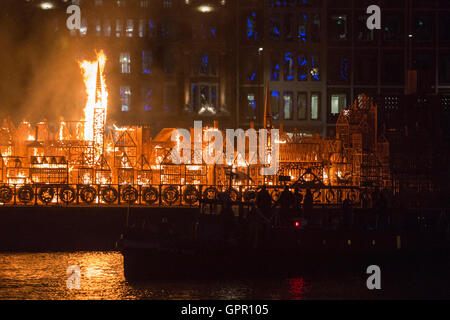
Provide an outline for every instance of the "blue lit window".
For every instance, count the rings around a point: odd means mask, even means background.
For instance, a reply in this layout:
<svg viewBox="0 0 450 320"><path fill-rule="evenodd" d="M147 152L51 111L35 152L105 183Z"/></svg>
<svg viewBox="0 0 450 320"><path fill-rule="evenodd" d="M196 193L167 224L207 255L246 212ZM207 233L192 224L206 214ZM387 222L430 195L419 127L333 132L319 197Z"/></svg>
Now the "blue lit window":
<svg viewBox="0 0 450 320"><path fill-rule="evenodd" d="M256 102L255 95L254 93L250 93L248 94L247 95L247 119L251 121L255 121L256 119Z"/></svg>
<svg viewBox="0 0 450 320"><path fill-rule="evenodd" d="M270 39L273 40L279 40L280 38L280 31L281 27L280 18L278 17L273 16L271 17L270 18Z"/></svg>
<svg viewBox="0 0 450 320"><path fill-rule="evenodd" d="M278 91L271 91L270 98L270 103L272 111L272 116L274 120L279 120L280 99L280 92Z"/></svg>
<svg viewBox="0 0 450 320"><path fill-rule="evenodd" d="M144 110L147 111L152 111L153 109L153 91L152 89L148 87L144 87L143 90L143 96Z"/></svg>
<svg viewBox="0 0 450 320"><path fill-rule="evenodd" d="M308 64L307 57L304 55L299 55L298 58L298 81L307 81L308 79Z"/></svg>
<svg viewBox="0 0 450 320"><path fill-rule="evenodd" d="M340 66L340 76L342 80L347 81L349 80L350 73L349 66L349 61L347 58L343 58L341 61Z"/></svg>
<svg viewBox="0 0 450 320"><path fill-rule="evenodd" d="M271 81L279 81L280 79L280 63L277 56L272 56L271 67Z"/></svg>
<svg viewBox="0 0 450 320"><path fill-rule="evenodd" d="M246 39L249 40L257 40L258 38L257 28L256 19L256 14L255 12L251 12L246 18Z"/></svg>
<svg viewBox="0 0 450 320"><path fill-rule="evenodd" d="M298 19L298 24L297 37L298 41L305 43L307 42L307 30L308 18L306 13L300 13Z"/></svg>
<svg viewBox="0 0 450 320"><path fill-rule="evenodd" d="M317 55L313 55L311 58L311 72L312 80L315 81L320 81L320 63L319 56Z"/></svg>
<svg viewBox="0 0 450 320"><path fill-rule="evenodd" d="M142 63L143 73L146 74L151 74L152 72L153 58L152 51L150 50L143 50L142 53Z"/></svg>
<svg viewBox="0 0 450 320"><path fill-rule="evenodd" d="M294 69L294 58L292 53L291 52L287 52L284 56L284 80L287 81L293 81L295 72Z"/></svg>

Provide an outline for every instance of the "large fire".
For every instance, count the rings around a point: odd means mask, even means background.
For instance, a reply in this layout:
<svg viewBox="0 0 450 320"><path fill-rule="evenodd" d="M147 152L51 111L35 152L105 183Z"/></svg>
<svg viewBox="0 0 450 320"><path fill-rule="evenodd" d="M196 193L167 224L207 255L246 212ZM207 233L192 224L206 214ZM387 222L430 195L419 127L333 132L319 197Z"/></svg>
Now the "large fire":
<svg viewBox="0 0 450 320"><path fill-rule="evenodd" d="M104 126L106 121L107 109L107 100L108 96L104 74L104 70L107 58L102 50L97 55L97 61L89 61L85 60L79 63L83 73L87 96L87 100L84 112L84 119L85 123L84 128L84 135L83 139L86 141L94 141L97 146L103 147L103 142Z"/></svg>

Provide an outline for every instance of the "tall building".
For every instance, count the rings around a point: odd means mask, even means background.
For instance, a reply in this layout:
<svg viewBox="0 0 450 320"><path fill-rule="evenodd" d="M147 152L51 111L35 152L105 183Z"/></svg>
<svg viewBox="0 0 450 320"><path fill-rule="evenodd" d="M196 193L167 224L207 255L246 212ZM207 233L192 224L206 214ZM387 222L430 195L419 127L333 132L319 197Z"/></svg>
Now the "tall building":
<svg viewBox="0 0 450 320"><path fill-rule="evenodd" d="M450 91L450 0L327 0L73 0L45 1L24 1L42 11L44 4L51 7L44 11L57 11L60 35L68 37L75 53L79 56L91 54L95 49L104 49L108 59L106 74L109 92L109 116L118 122L151 125L155 131L163 127L190 127L193 120L202 120L208 124L217 119L223 127L248 127L253 122L263 127L265 92L268 86L274 126L282 123L286 129L296 128L302 133L334 135L338 114L362 93L374 98L382 114L398 110L403 95L411 93L442 96L441 101L448 101ZM65 10L71 4L81 5L81 30L69 31L65 26L68 15ZM365 24L369 16L366 12L368 5L381 6L382 30L369 30Z"/></svg>

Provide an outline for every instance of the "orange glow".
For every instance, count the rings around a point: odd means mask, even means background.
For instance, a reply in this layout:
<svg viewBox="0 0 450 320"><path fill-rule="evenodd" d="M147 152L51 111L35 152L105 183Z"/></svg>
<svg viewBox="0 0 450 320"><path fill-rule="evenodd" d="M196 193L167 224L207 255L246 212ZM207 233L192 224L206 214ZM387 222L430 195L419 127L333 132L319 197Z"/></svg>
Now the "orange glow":
<svg viewBox="0 0 450 320"><path fill-rule="evenodd" d="M84 128L84 141L94 141L98 144L103 144L103 136L99 137L99 131L103 135L103 128L96 128L96 126L104 126L105 124L107 113L107 104L108 96L104 72L106 61L106 57L101 50L97 55L97 61L87 61L85 60L80 63L80 67L82 68L87 97L87 102L84 111L84 119L85 123ZM95 119L96 115L96 109L104 111L103 114L103 119ZM100 80L100 88L97 88L97 80L98 76ZM101 75L97 75L99 69Z"/></svg>

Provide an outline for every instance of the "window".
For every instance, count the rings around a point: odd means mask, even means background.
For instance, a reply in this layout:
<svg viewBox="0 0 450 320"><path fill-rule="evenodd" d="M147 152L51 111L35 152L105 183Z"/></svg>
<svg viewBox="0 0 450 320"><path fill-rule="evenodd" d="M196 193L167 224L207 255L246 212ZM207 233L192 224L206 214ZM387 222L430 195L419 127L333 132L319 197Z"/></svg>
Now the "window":
<svg viewBox="0 0 450 320"><path fill-rule="evenodd" d="M258 40L257 23L256 12L247 13L244 19L245 24L245 39L251 41L253 41Z"/></svg>
<svg viewBox="0 0 450 320"><path fill-rule="evenodd" d="M271 16L269 21L270 25L270 30L269 35L271 40L280 40L281 28L281 20L279 16L274 15L272 16Z"/></svg>
<svg viewBox="0 0 450 320"><path fill-rule="evenodd" d="M318 55L313 55L311 58L311 72L312 80L315 81L320 81L320 59Z"/></svg>
<svg viewBox="0 0 450 320"><path fill-rule="evenodd" d="M343 41L348 40L348 26L347 15L343 14L341 15L333 15L330 17L330 21L329 30L330 40L339 41Z"/></svg>
<svg viewBox="0 0 450 320"><path fill-rule="evenodd" d="M278 120L280 119L279 115L280 103L280 92L278 91L271 91L270 99L271 99L270 103L272 111L272 116L274 120Z"/></svg>
<svg viewBox="0 0 450 320"><path fill-rule="evenodd" d="M95 34L96 36L100 36L101 34L101 23L99 19L96 19L95 22Z"/></svg>
<svg viewBox="0 0 450 320"><path fill-rule="evenodd" d="M306 13L300 13L298 17L297 39L297 40L303 43L306 43L307 41L307 33L308 17Z"/></svg>
<svg viewBox="0 0 450 320"><path fill-rule="evenodd" d="M129 86L122 86L120 87L121 103L121 108L122 112L126 112L130 111L130 105L131 95L131 91Z"/></svg>
<svg viewBox="0 0 450 320"><path fill-rule="evenodd" d="M130 53L126 52L127 53L121 53L120 55L121 73L123 74L127 74L131 73L131 62Z"/></svg>
<svg viewBox="0 0 450 320"><path fill-rule="evenodd" d="M88 29L88 23L86 18L82 18L81 20L80 33L81 36L86 36Z"/></svg>
<svg viewBox="0 0 450 320"><path fill-rule="evenodd" d="M132 19L128 19L126 23L126 36L129 37L133 37L134 25L134 21Z"/></svg>
<svg viewBox="0 0 450 320"><path fill-rule="evenodd" d="M305 55L301 54L298 57L298 81L307 81L308 79L308 63L307 58Z"/></svg>
<svg viewBox="0 0 450 320"><path fill-rule="evenodd" d="M247 96L247 119L251 121L256 121L256 103L255 94L253 93L248 93Z"/></svg>
<svg viewBox="0 0 450 320"><path fill-rule="evenodd" d="M153 59L153 55L151 50L143 50L142 53L142 72L145 74L151 74L152 72Z"/></svg>
<svg viewBox="0 0 450 320"><path fill-rule="evenodd" d="M103 5L103 0L95 0L95 6L99 6Z"/></svg>
<svg viewBox="0 0 450 320"><path fill-rule="evenodd" d="M272 54L271 59L271 81L279 81L280 79L280 63L278 54Z"/></svg>
<svg viewBox="0 0 450 320"><path fill-rule="evenodd" d="M306 120L307 108L307 94L304 92L299 92L297 96L297 116L298 120Z"/></svg>
<svg viewBox="0 0 450 320"><path fill-rule="evenodd" d="M172 84L169 84L164 87L164 110L167 111L176 111L177 99L177 89L176 85Z"/></svg>
<svg viewBox="0 0 450 320"><path fill-rule="evenodd" d="M145 112L146 111L152 111L154 107L153 94L154 96L153 89L148 85L144 85L142 88L143 102Z"/></svg>
<svg viewBox="0 0 450 320"><path fill-rule="evenodd" d="M193 84L191 88L192 92L192 104L194 111L198 113L198 115L209 116L214 116L217 112L217 102L218 84Z"/></svg>
<svg viewBox="0 0 450 320"><path fill-rule="evenodd" d="M261 63L261 56L259 55L255 52L242 52L241 57L242 55L241 64L241 78L241 82L244 83L254 83L259 80L258 79L258 63Z"/></svg>
<svg viewBox="0 0 450 320"><path fill-rule="evenodd" d="M163 0L163 6L164 8L168 8L172 7L172 1L170 0Z"/></svg>
<svg viewBox="0 0 450 320"><path fill-rule="evenodd" d="M418 42L430 42L434 41L434 27L435 23L434 19L434 15L422 14L415 16L414 23L414 39Z"/></svg>
<svg viewBox="0 0 450 320"><path fill-rule="evenodd" d="M202 52L194 56L193 67L193 73L196 75L212 76L216 76L217 74L217 61L216 56L215 54L211 54L208 52Z"/></svg>
<svg viewBox="0 0 450 320"><path fill-rule="evenodd" d="M168 74L172 74L175 70L176 66L176 63L174 53L171 49L166 49L165 51L164 49L163 60L163 67L164 73Z"/></svg>
<svg viewBox="0 0 450 320"><path fill-rule="evenodd" d="M295 74L294 67L294 58L292 53L290 52L286 52L284 58L284 80L287 81L293 81L294 79Z"/></svg>
<svg viewBox="0 0 450 320"><path fill-rule="evenodd" d="M154 38L152 37L156 37L157 33L156 27L153 21L151 20L149 20L148 23L148 33L149 37Z"/></svg>
<svg viewBox="0 0 450 320"><path fill-rule="evenodd" d="M140 3L140 7L145 8L149 7L148 6L148 0L141 0Z"/></svg>
<svg viewBox="0 0 450 320"><path fill-rule="evenodd" d="M347 99L347 98L346 94L335 94L331 95L331 114L334 115L338 115L342 110L346 109Z"/></svg>
<svg viewBox="0 0 450 320"><path fill-rule="evenodd" d="M383 18L383 23L384 27L383 32L383 40L385 41L394 42L399 41L403 41L403 26L404 24L403 19L403 14L386 14Z"/></svg>
<svg viewBox="0 0 450 320"><path fill-rule="evenodd" d="M320 93L312 93L311 96L311 107L310 114L311 120L319 120L320 116Z"/></svg>
<svg viewBox="0 0 450 320"><path fill-rule="evenodd" d="M319 43L321 40L321 23L320 14L314 14L312 19L311 34L311 38L312 42L317 43Z"/></svg>
<svg viewBox="0 0 450 320"><path fill-rule="evenodd" d="M284 39L287 41L292 41L294 37L294 18L292 14L286 14L284 17Z"/></svg>
<svg viewBox="0 0 450 320"><path fill-rule="evenodd" d="M146 25L146 21L142 19L140 20L139 21L138 34L140 38L141 38L145 37Z"/></svg>
<svg viewBox="0 0 450 320"><path fill-rule="evenodd" d="M444 52L439 55L439 82L441 83L450 84L450 53L444 53Z"/></svg>
<svg viewBox="0 0 450 320"><path fill-rule="evenodd" d="M351 56L351 52L338 52L334 51L333 54L328 56L329 60L328 67L328 79L330 83L349 83L351 75L350 68L350 61L349 57ZM369 59L366 63L376 64L376 57L375 60ZM376 80L376 68L375 73L370 76ZM361 51L356 54L357 57L362 56ZM355 71L357 72L361 72L361 68Z"/></svg>
<svg viewBox="0 0 450 320"><path fill-rule="evenodd" d="M371 30L367 28L367 16L363 15L359 15L357 19L357 23L356 34L356 40L361 41L373 41L374 39L374 30Z"/></svg>
<svg viewBox="0 0 450 320"><path fill-rule="evenodd" d="M117 19L116 22L116 37L121 37L122 33L122 27L123 29L122 20L118 19Z"/></svg>
<svg viewBox="0 0 450 320"><path fill-rule="evenodd" d="M287 120L292 120L293 118L294 107L293 94L292 92L285 92L283 98L283 109L284 119Z"/></svg>
<svg viewBox="0 0 450 320"><path fill-rule="evenodd" d="M111 21L109 19L105 19L107 20L104 20L103 28L104 30L104 34L106 37L110 37L111 33Z"/></svg>

